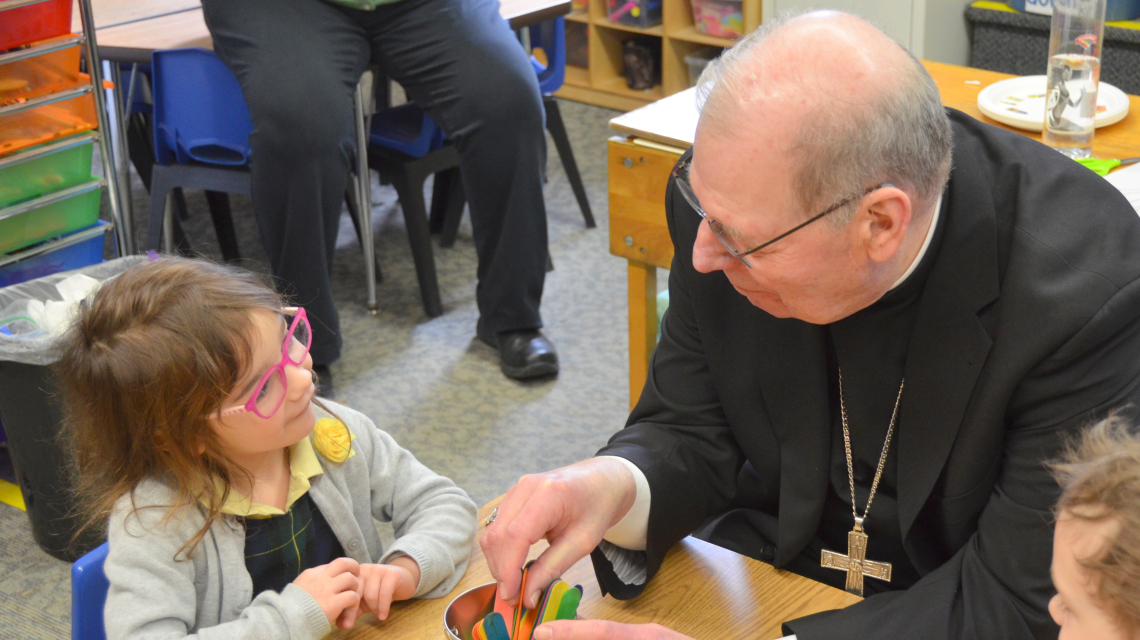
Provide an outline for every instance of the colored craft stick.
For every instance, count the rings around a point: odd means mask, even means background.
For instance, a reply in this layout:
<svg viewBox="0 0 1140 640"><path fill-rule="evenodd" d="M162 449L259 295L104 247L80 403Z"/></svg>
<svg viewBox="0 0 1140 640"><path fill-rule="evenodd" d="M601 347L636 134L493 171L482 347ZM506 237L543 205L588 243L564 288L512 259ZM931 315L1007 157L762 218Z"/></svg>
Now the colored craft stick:
<svg viewBox="0 0 1140 640"><path fill-rule="evenodd" d="M483 621L483 628L488 640L511 640L504 617L500 614L496 612L492 612L485 617Z"/></svg>
<svg viewBox="0 0 1140 640"><path fill-rule="evenodd" d="M563 598L570 586L562 580L553 580L547 589L543 601L536 618L536 627L541 624L555 620Z"/></svg>
<svg viewBox="0 0 1140 640"><path fill-rule="evenodd" d="M486 634L484 626L485 619L476 622L472 630L472 635L475 640L488 640L487 634Z"/></svg>
<svg viewBox="0 0 1140 640"><path fill-rule="evenodd" d="M496 589L493 611L499 614L504 621L510 621L513 623L515 615L515 608L510 605L507 601L500 596L498 589Z"/></svg>
<svg viewBox="0 0 1140 640"><path fill-rule="evenodd" d="M567 590L561 599L556 617L557 620L573 620L576 616L576 611L582 595L582 590L581 586L575 586Z"/></svg>
<svg viewBox="0 0 1140 640"><path fill-rule="evenodd" d="M527 592L527 582L529 569L529 565L523 569L520 585L519 596L519 605L516 609L511 630L511 638L514 640L521 638L519 631L523 620L527 612L522 600Z"/></svg>

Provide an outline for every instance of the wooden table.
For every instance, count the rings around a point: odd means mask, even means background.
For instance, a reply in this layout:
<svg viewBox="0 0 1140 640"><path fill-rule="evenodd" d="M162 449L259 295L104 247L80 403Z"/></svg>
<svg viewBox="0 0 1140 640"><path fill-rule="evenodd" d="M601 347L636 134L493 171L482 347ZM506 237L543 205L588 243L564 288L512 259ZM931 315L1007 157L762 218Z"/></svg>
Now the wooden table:
<svg viewBox="0 0 1140 640"><path fill-rule="evenodd" d="M846 607L859 601L858 597L693 538L687 538L669 552L658 575L637 599L622 602L601 595L588 557L575 564L563 577L568 583L582 585L584 592L578 612L580 617L631 623L655 622L698 639L745 638L757 640L782 637L781 622L826 610ZM336 631L328 640L425 640L445 638L443 626L444 611L453 598L467 590L493 581L480 548L476 543L467 573L449 595L439 599L403 602L394 605L387 621L381 622L369 616L349 631ZM498 503L498 498L482 508L479 517L480 523ZM536 557L546 545L541 543L532 548L531 557Z"/></svg>
<svg viewBox="0 0 1140 640"><path fill-rule="evenodd" d="M610 252L628 260L630 399L632 407L640 395L648 370L649 359L656 345L657 323L656 309L657 267L669 268L673 255L673 247L665 221L664 194L670 171L682 152L692 145L697 120L693 92L689 90L618 117L609 123L612 128L627 135L610 139L608 145ZM934 62L923 62L939 88L943 104L961 111L981 120L1040 140L1040 134L1012 128L984 116L977 107L977 94L985 87L1011 75ZM1122 158L1140 155L1140 97L1130 96L1130 113L1120 122L1097 130L1093 150L1095 156L1103 158Z"/></svg>
<svg viewBox="0 0 1140 640"><path fill-rule="evenodd" d="M107 60L132 63L150 63L150 54L153 50L192 47L212 48L212 39L205 25L200 0L91 0L96 23L96 34L101 56ZM500 14L516 29L546 21L570 12L572 0L501 0Z"/></svg>

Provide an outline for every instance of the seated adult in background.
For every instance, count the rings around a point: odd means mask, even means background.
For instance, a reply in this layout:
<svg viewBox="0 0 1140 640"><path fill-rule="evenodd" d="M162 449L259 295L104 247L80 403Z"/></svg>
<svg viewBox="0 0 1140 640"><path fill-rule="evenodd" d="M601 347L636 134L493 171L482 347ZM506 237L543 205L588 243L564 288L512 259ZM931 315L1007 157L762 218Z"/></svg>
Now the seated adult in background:
<svg viewBox="0 0 1140 640"><path fill-rule="evenodd" d="M525 52L498 11L497 0L203 0L204 15L219 57L233 70L243 90L255 128L250 137L252 201L262 240L281 289L309 311L314 331L312 350L315 371L327 379L328 365L339 358L342 344L338 316L330 290L330 271L348 175L356 147L353 120L354 88L371 61L402 85L410 98L426 110L457 146L479 262L476 298L480 314L477 336L499 350L505 375L520 379L551 375L559 370L555 347L537 330L543 325L539 310L547 261L547 232L541 176L545 160L544 116L536 76Z"/></svg>
<svg viewBox="0 0 1140 640"><path fill-rule="evenodd" d="M552 541L527 584L543 584L590 551L603 591L622 599L639 595L671 546L689 533L788 570L868 596L849 608L786 621L784 631L801 639L1056 639L1059 630L1047 612L1054 503L1059 493L1046 465L1078 427L1140 397L1140 219L1124 197L1095 174L1037 142L941 107L937 88L918 61L878 30L850 15L822 11L768 24L733 48L701 80L702 107L693 150L682 157L666 192L667 219L676 251L670 274L670 303L643 393L627 424L594 459L523 479L510 490L481 541L493 573L513 598L528 545L544 536ZM568 621L549 626L540 639L677 637L668 629Z"/></svg>

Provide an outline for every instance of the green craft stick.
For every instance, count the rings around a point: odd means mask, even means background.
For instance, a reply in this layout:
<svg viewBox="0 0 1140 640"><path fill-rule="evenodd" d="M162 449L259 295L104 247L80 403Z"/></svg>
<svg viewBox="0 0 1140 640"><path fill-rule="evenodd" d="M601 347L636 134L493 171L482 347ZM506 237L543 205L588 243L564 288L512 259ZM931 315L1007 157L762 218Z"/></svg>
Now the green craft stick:
<svg viewBox="0 0 1140 640"><path fill-rule="evenodd" d="M561 580L553 580L547 589L537 617L536 627L541 624L549 621L556 620L564 594L571 588L568 584Z"/></svg>
<svg viewBox="0 0 1140 640"><path fill-rule="evenodd" d="M563 595L555 619L560 620L571 620L575 619L576 613L582 594L582 590L581 586L575 586L568 589Z"/></svg>

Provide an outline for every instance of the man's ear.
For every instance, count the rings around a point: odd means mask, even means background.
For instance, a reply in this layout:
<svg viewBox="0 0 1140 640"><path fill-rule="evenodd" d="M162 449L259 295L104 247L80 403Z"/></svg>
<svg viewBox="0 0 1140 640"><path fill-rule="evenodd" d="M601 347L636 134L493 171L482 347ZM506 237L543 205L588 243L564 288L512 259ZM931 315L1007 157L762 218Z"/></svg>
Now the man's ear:
<svg viewBox="0 0 1140 640"><path fill-rule="evenodd" d="M876 190L866 196L863 204L864 212L860 217L860 226L859 231L869 259L878 263L885 263L895 256L901 247L911 224L913 211L911 200L905 192L895 186L887 186Z"/></svg>

